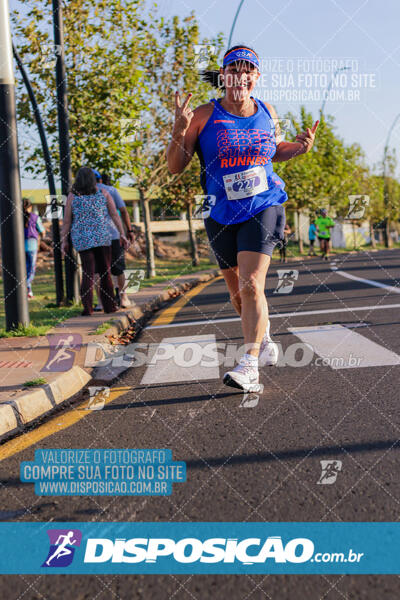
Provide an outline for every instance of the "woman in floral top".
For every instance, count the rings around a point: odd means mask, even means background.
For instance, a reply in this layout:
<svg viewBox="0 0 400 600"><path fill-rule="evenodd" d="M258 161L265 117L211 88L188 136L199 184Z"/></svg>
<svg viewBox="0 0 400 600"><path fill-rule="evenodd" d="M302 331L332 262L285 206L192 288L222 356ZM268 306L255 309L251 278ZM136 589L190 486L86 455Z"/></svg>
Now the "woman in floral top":
<svg viewBox="0 0 400 600"><path fill-rule="evenodd" d="M125 249L130 245L124 234L122 223L116 209L115 204L110 195L107 191L97 189L95 175L90 167L82 167L78 172L74 183L68 196L66 204L62 234L62 251L64 255L68 250L68 234L71 233L71 240L74 247L80 254L82 266L82 279L80 292L83 306L83 315L90 315L93 311L93 291L95 266L100 278L100 294L105 313L113 312L117 310L110 270L111 258L111 238L108 225L108 216L110 216L120 232L121 243Z"/></svg>

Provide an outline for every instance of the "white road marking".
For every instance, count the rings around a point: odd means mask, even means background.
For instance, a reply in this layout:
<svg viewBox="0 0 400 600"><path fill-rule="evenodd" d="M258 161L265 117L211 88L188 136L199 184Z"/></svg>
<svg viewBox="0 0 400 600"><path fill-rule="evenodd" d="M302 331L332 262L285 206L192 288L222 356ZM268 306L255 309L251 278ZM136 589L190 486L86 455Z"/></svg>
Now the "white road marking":
<svg viewBox="0 0 400 600"><path fill-rule="evenodd" d="M400 294L400 288L392 286L387 285L374 280L371 280L359 277L341 270L337 270L335 273L343 277L364 283L368 285L388 290L390 292Z"/></svg>
<svg viewBox="0 0 400 600"><path fill-rule="evenodd" d="M216 339L215 335L205 334L207 335L199 335L165 338L150 351L149 359L154 364L149 364L142 379L140 384L151 384L218 379L220 376L218 363Z"/></svg>
<svg viewBox="0 0 400 600"><path fill-rule="evenodd" d="M334 369L355 368L359 368L390 365L400 365L400 356L358 333L341 325L316 325L318 326L291 327L287 329L302 340L301 341L312 346L315 353L324 360L323 365L328 366Z"/></svg>
<svg viewBox="0 0 400 600"><path fill-rule="evenodd" d="M270 318L278 318L295 317L311 315L347 312L365 311L389 309L396 308L400 308L400 304L377 305L363 306L341 308L325 309L305 311L301 311L281 313L270 314ZM155 326L150 325L145 329L157 329L181 327L202 325L207 324L213 325L219 323L228 323L238 321L240 321L240 317L232 317L234 318L213 319L181 322Z"/></svg>

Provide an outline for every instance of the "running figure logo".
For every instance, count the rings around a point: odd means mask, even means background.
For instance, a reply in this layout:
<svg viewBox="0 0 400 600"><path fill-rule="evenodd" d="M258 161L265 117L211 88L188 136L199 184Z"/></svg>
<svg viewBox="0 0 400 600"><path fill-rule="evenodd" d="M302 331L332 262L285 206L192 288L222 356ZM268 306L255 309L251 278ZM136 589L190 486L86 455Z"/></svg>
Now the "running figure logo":
<svg viewBox="0 0 400 600"><path fill-rule="evenodd" d="M126 282L123 291L125 293L135 293L139 291L141 281L144 279L145 274L145 270L135 269L127 269L124 271Z"/></svg>
<svg viewBox="0 0 400 600"><path fill-rule="evenodd" d="M63 215L63 208L66 204L67 196L63 195L46 195L45 197L46 201L46 205L45 218L49 220L56 219L62 219Z"/></svg>
<svg viewBox="0 0 400 600"><path fill-rule="evenodd" d="M58 56L61 56L62 50L61 45L47 44L41 45L41 58L40 63L44 69L53 69L56 65Z"/></svg>
<svg viewBox="0 0 400 600"><path fill-rule="evenodd" d="M80 530L56 529L47 530L50 542L50 546L48 554L44 562L41 566L44 567L68 567L72 562L76 547L80 546L82 538L82 533Z"/></svg>
<svg viewBox="0 0 400 600"><path fill-rule="evenodd" d="M49 356L47 361L41 371L54 372L64 372L70 370L73 365L75 357L75 353L80 350L81 346L82 338L80 334L73 334L66 333L62 334L49 334L47 337L49 344Z"/></svg>
<svg viewBox="0 0 400 600"><path fill-rule="evenodd" d="M276 294L287 294L292 292L294 285L298 278L299 272L296 270L282 270L278 269L277 272L279 280L276 288L273 293Z"/></svg>
<svg viewBox="0 0 400 600"><path fill-rule="evenodd" d="M121 142L126 143L130 143L136 141L137 137L136 137L139 130L141 126L141 120L139 119L127 118L129 119L120 119L120 127L121 133L120 138Z"/></svg>
<svg viewBox="0 0 400 600"><path fill-rule="evenodd" d="M90 396L88 404L86 408L88 410L103 410L106 400L110 397L110 388L103 386L89 386L88 390Z"/></svg>
<svg viewBox="0 0 400 600"><path fill-rule="evenodd" d="M201 44L199 45L194 45L194 55L193 66L197 67L198 70L206 69L210 61L210 58L216 54L216 47L213 45L209 45Z"/></svg>
<svg viewBox="0 0 400 600"><path fill-rule="evenodd" d="M288 119L284 119L272 118L274 119L270 119L271 125L275 130L276 135L280 135L285 138L285 134L289 132L291 127L291 121Z"/></svg>
<svg viewBox="0 0 400 600"><path fill-rule="evenodd" d="M258 405L259 401L259 394L263 392L264 388L264 384L260 384L260 388L258 391L259 393L250 392L244 392L242 401L241 402L239 406L239 408L254 408Z"/></svg>
<svg viewBox="0 0 400 600"><path fill-rule="evenodd" d="M370 199L368 195L348 195L349 203L349 208L348 212L346 216L347 219L361 219L364 215L366 207L369 206L369 199Z"/></svg>
<svg viewBox="0 0 400 600"><path fill-rule="evenodd" d="M212 208L216 203L216 195L194 195L195 204L194 209L192 216L192 218L197 219L197 218L204 219L208 218L210 216Z"/></svg>
<svg viewBox="0 0 400 600"><path fill-rule="evenodd" d="M336 460L322 460L320 461L322 472L320 478L317 484L325 484L329 485L335 483L337 478L338 473L342 470L342 461Z"/></svg>

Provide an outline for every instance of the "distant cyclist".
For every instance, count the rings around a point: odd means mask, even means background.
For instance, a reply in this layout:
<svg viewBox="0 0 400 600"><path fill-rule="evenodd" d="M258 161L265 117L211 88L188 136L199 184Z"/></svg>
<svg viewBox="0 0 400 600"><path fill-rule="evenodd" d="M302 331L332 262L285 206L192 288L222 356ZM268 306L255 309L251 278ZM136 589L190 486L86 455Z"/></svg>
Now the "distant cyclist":
<svg viewBox="0 0 400 600"><path fill-rule="evenodd" d="M327 211L324 207L320 211L320 216L318 216L315 222L316 226L318 230L318 238L320 242L320 246L322 254L323 260L328 260L329 256L330 247L331 231L335 224L333 219L327 215Z"/></svg>
<svg viewBox="0 0 400 600"><path fill-rule="evenodd" d="M281 162L307 152L312 148L318 123L297 136L295 142L282 142L276 113L273 107L252 96L252 92L260 75L258 54L247 46L234 46L225 53L220 71L206 71L202 78L225 92L222 98L214 99L192 111L189 105L192 93L182 100L178 91L175 95L175 119L171 141L167 150L168 167L171 173L181 173L197 151L201 165L201 183L205 195L211 199L209 215L204 221L208 237L228 288L232 304L241 318L246 351L238 365L224 376L225 384L248 391L256 391L259 382L258 355L262 364L277 364L279 347L271 341L265 288L265 280L274 246L284 238L285 216L284 203L287 199L283 181L273 172L272 161Z"/></svg>

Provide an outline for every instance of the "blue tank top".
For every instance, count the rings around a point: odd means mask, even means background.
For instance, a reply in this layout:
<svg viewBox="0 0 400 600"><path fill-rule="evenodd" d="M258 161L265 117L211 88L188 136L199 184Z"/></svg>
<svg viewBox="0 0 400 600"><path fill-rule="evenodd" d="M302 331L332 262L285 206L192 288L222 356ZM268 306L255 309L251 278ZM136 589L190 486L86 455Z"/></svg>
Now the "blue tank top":
<svg viewBox="0 0 400 600"><path fill-rule="evenodd" d="M254 98L258 110L254 115L247 117L240 117L227 112L216 99L212 99L214 106L212 114L198 137L196 149L201 165L201 183L204 193L208 197L206 206L212 210L207 212L213 219L222 224L240 223L249 219L269 206L283 204L287 199L283 180L273 171L271 159L276 154L275 126L269 111L261 100Z"/></svg>

